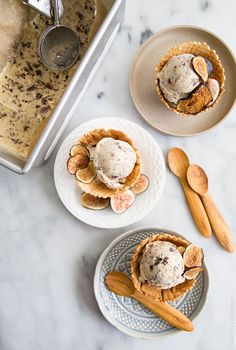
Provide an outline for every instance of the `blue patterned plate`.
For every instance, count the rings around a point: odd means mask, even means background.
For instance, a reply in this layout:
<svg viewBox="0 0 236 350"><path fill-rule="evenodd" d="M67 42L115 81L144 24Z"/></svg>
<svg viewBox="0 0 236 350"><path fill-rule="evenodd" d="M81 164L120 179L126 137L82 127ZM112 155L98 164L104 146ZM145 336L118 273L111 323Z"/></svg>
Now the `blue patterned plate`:
<svg viewBox="0 0 236 350"><path fill-rule="evenodd" d="M102 254L97 263L94 279L94 285L95 295L100 309L106 319L121 331L131 336L146 339L150 339L157 338L162 335L178 332L178 330L156 316L142 305L138 302L131 298L117 296L106 288L104 281L106 274L111 271L116 270L130 275L130 265L132 255L137 245L145 238L159 232L164 232L176 235L180 235L172 231L155 228L144 228L122 234L109 245ZM195 285L192 290L172 304L192 320L199 314L205 304L208 287L208 272L204 264L204 272L199 274Z"/></svg>

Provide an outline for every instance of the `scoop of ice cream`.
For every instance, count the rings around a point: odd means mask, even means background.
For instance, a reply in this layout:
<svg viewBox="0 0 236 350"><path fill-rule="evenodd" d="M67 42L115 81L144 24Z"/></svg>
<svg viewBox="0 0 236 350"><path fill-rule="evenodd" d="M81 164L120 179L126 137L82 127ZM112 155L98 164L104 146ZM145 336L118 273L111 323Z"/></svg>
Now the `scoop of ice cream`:
<svg viewBox="0 0 236 350"><path fill-rule="evenodd" d="M123 186L126 178L132 171L134 167L136 160L136 156L135 152L131 146L126 142L118 140L111 138L104 138L97 143L94 154L94 164L97 175L100 180L109 187L113 189L117 189Z"/></svg>
<svg viewBox="0 0 236 350"><path fill-rule="evenodd" d="M16 48L18 44L22 34L25 21L27 16L28 10L21 2L15 0L11 1L7 0L0 0L0 39L1 37L0 44L0 74L6 65L8 59L14 56Z"/></svg>
<svg viewBox="0 0 236 350"><path fill-rule="evenodd" d="M170 102L177 104L180 99L187 97L189 93L195 89L201 82L199 77L195 71L192 65L192 60L195 55L189 54L182 54L180 55L174 56L170 59L159 73L157 77L159 80L160 87L166 99Z"/></svg>
<svg viewBox="0 0 236 350"><path fill-rule="evenodd" d="M140 262L140 282L145 283L152 284L158 287L163 289L167 289L177 285L185 280L182 275L184 271L184 262L182 257L180 253L175 245L169 242L161 241L155 241L147 244L142 255Z"/></svg>

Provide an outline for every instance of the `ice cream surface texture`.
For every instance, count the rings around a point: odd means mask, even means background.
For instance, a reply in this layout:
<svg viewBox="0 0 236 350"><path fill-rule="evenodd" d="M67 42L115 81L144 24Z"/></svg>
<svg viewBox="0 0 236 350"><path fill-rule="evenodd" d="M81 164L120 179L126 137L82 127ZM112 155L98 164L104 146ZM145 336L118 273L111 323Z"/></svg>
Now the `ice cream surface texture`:
<svg viewBox="0 0 236 350"><path fill-rule="evenodd" d="M21 37L23 32L24 24L26 20L27 14L27 9L22 5L20 1L0 0L0 38L1 36L0 45L0 75L3 74L3 70L7 63L8 59L14 56L16 48Z"/></svg>
<svg viewBox="0 0 236 350"><path fill-rule="evenodd" d="M48 24L49 20L36 11L30 9L22 4L21 0L0 0L0 35L1 39L0 44L0 150L13 155L18 158L25 160L27 159L46 124L62 95L76 69L80 63L79 59L75 66L65 71L50 70L44 67L37 53L38 39L42 32ZM91 39L98 27L98 19L100 11L95 0L64 0L64 14L61 20L61 24L68 26L75 31L78 36L80 43L80 57L83 57L90 43Z"/></svg>
<svg viewBox="0 0 236 350"><path fill-rule="evenodd" d="M97 175L100 181L112 189L118 189L122 187L126 179L133 169L136 161L136 154L132 147L126 142L107 137L102 139L97 143L94 154L94 164Z"/></svg>
<svg viewBox="0 0 236 350"><path fill-rule="evenodd" d="M180 55L174 56L170 59L159 73L157 77L159 80L160 87L163 93L165 98L170 102L176 104L182 99L188 97L188 94L194 90L201 82L199 77L195 71L192 65L192 60L195 56L191 54L182 54Z"/></svg>
<svg viewBox="0 0 236 350"><path fill-rule="evenodd" d="M184 278L182 275L184 271L184 261L181 254L177 249L175 245L169 242L163 241L155 241L147 244L144 250L140 260L140 282L145 283L151 284L163 289L167 289L175 286L180 283L184 282Z"/></svg>

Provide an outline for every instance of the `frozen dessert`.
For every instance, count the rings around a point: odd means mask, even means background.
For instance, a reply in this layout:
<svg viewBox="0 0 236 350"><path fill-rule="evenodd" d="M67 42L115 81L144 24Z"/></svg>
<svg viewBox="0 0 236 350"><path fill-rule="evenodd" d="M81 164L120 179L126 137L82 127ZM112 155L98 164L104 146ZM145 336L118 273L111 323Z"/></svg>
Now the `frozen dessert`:
<svg viewBox="0 0 236 350"><path fill-rule="evenodd" d="M177 104L179 100L187 97L189 93L195 89L201 82L200 78L193 68L192 61L195 55L189 54L183 54L181 55L173 56L167 63L164 67L157 75L157 77L159 80L160 87L166 99L170 102Z"/></svg>
<svg viewBox="0 0 236 350"><path fill-rule="evenodd" d="M78 142L71 147L67 161L67 170L71 175L75 176L77 183L82 192L80 199L83 207L95 210L101 210L107 208L109 205L113 212L117 214L122 214L133 205L136 196L145 192L149 186L149 179L145 174L141 174L141 163L139 153L132 140L123 131L112 129L105 129L101 128L92 130L83 135Z"/></svg>
<svg viewBox="0 0 236 350"><path fill-rule="evenodd" d="M0 44L0 75L2 74L3 70L6 65L8 60L15 54L15 50L20 40L23 33L24 24L27 18L27 10L25 6L24 6L18 1L1 0L0 3L0 39L1 37Z"/></svg>
<svg viewBox="0 0 236 350"><path fill-rule="evenodd" d="M184 42L169 50L161 60L156 67L156 86L157 92L162 102L171 110L178 114L185 115L194 115L213 107L223 94L225 77L224 73L224 69L215 51L211 49L206 43L194 42Z"/></svg>
<svg viewBox="0 0 236 350"><path fill-rule="evenodd" d="M46 69L41 62L37 53L38 38L49 23L47 18L23 5L21 0L0 0L0 114L0 149L17 157L26 160L68 84L70 79L85 53L92 37L98 25L97 21L99 15L96 0L64 0L63 4L65 9L61 24L69 26L78 34L80 45L80 57L75 66L68 70L64 71L58 71Z"/></svg>
<svg viewBox="0 0 236 350"><path fill-rule="evenodd" d="M184 273L184 261L182 256L175 245L169 242L159 241L147 244L143 252L140 262L140 274L139 278L141 282L152 284L160 288L166 289L175 286L180 283L184 282L185 278L181 275Z"/></svg>
<svg viewBox="0 0 236 350"><path fill-rule="evenodd" d="M126 179L133 169L136 161L136 155L134 149L126 142L108 137L104 138L97 143L94 155L94 166L98 177L100 181L107 185L110 189L117 189L122 187Z"/></svg>
<svg viewBox="0 0 236 350"><path fill-rule="evenodd" d="M194 286L198 274L202 271L203 253L202 249L192 244L180 236L176 236L168 233L158 233L147 237L138 244L133 254L131 262L131 274L132 280L136 289L141 292L157 301L174 301L187 292Z"/></svg>
<svg viewBox="0 0 236 350"><path fill-rule="evenodd" d="M81 146L85 147L89 154L90 160L90 164L87 168L87 172L86 181L84 175L85 169L82 171L76 172L77 176L78 184L82 191L90 194L96 197L103 198L110 198L119 193L120 194L125 192L139 181L141 165L140 156L138 151L130 137L120 130L100 128L89 131L80 138L79 143ZM145 187L140 184L139 193ZM124 205L127 204L127 196L125 196ZM129 203L132 204L131 197L129 194ZM122 201L122 196L119 196L119 200Z"/></svg>

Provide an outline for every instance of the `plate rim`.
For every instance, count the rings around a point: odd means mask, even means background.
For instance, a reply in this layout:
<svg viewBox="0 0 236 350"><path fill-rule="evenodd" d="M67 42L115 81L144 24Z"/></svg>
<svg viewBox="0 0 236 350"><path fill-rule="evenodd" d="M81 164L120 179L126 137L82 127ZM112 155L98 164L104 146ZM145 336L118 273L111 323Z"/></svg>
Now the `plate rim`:
<svg viewBox="0 0 236 350"><path fill-rule="evenodd" d="M93 283L94 294L100 311L106 320L113 326L120 331L129 336L139 339L152 340L157 339L161 337L178 334L182 331L174 327L164 333L156 334L150 334L148 335L142 332L135 330L130 330L118 322L107 313L103 303L102 302L102 298L100 294L99 283L99 277L102 266L105 259L110 250L120 241L129 236L133 234L139 233L143 231L159 231L168 232L175 235L185 238L184 236L177 232L163 227L148 226L130 230L118 235L115 239L111 241L101 254L97 262L95 269ZM209 285L209 275L207 267L204 261L204 271L205 285L202 296L198 306L193 313L190 318L192 320L197 318L201 312L208 299Z"/></svg>
<svg viewBox="0 0 236 350"><path fill-rule="evenodd" d="M151 126L162 134L167 135L178 137L191 137L200 135L209 131L218 126L228 117L232 110L236 101L236 97L229 110L223 118L215 124L208 128L204 130L198 132L181 134L169 131L169 132L163 130L159 128L147 118L146 118L144 114L137 105L135 101L132 85L132 79L134 67L137 60L141 52L150 42L163 33L167 31L178 29L187 29L185 30L191 29L201 31L211 35L221 42L228 51L232 58L236 67L236 57L231 49L225 41L219 36L213 32L205 28L199 26L185 25L175 25L173 26L169 26L162 29L155 33L147 40L141 45L133 58L129 72L129 90L132 101L137 111L142 118Z"/></svg>
<svg viewBox="0 0 236 350"><path fill-rule="evenodd" d="M166 166L163 152L159 144L151 134L150 132L143 127L137 123L128 119L122 117L112 116L105 116L103 117L99 117L87 120L87 121L77 126L72 130L66 136L62 142L57 152L54 163L53 170L54 183L56 190L57 194L59 197L62 203L69 213L78 220L84 223L93 227L109 230L107 229L115 229L127 227L138 222L151 212L150 211L154 209L160 199L166 184ZM73 133L82 126L88 123L88 124L95 121L100 121L101 119L112 120L112 119L121 120L129 123L134 126L144 130L153 141L158 149L160 156L160 160L162 164L163 168L163 177L162 175L163 180L161 186L161 190L160 195L155 203L148 213L138 219L137 221L123 224L116 226L99 225L95 224L85 221L81 218L78 218L70 209L61 197L58 190L58 184L56 178L55 172L58 155L63 145L70 136Z"/></svg>

